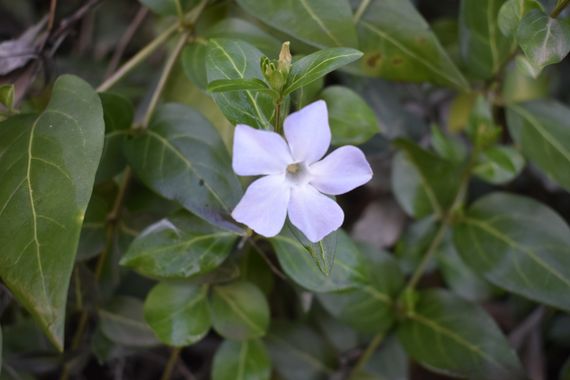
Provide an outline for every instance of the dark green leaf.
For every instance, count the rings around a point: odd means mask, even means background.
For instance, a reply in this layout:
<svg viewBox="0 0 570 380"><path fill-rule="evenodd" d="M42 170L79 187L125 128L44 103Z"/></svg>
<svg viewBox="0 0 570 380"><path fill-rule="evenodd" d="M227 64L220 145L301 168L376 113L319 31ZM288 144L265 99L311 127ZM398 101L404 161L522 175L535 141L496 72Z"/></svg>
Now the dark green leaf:
<svg viewBox="0 0 570 380"><path fill-rule="evenodd" d="M104 249L106 238L106 230L107 216L112 207L112 200L102 194L94 192L89 202L81 232L79 242L77 249L77 255L76 260L79 261L87 260L96 256ZM113 196L115 195L113 191Z"/></svg>
<svg viewBox="0 0 570 380"><path fill-rule="evenodd" d="M240 341L262 337L266 332L269 322L269 306L264 294L258 288L252 284L247 282L237 282L226 285L214 286L212 290L210 305L213 327L221 335L226 338Z"/></svg>
<svg viewBox="0 0 570 380"><path fill-rule="evenodd" d="M231 38L247 42L260 50L268 56L273 56L277 54L281 46L281 42L271 34L254 24L239 18L228 17L221 20L211 27L204 31L204 36L211 38Z"/></svg>
<svg viewBox="0 0 570 380"><path fill-rule="evenodd" d="M380 1L372 1L360 18L358 25L360 48L366 54L359 62L359 71L367 75L380 77L390 80L417 82L423 82L427 81L435 84L452 87L464 90L468 88L469 84L450 58L427 23L409 0L384 0Z"/></svg>
<svg viewBox="0 0 570 380"><path fill-rule="evenodd" d="M126 167L126 160L123 155L122 151L124 140L129 129L132 125L134 117L134 109L132 103L127 99L121 96L111 93L99 93L103 107L105 126L105 139L101 161L98 168L95 182L99 182L110 179Z"/></svg>
<svg viewBox="0 0 570 380"><path fill-rule="evenodd" d="M508 37L513 37L515 36L520 23L525 14L534 9L544 9L538 0L507 0L500 8L498 16L498 26L503 34Z"/></svg>
<svg viewBox="0 0 570 380"><path fill-rule="evenodd" d="M454 240L458 253L468 265L494 285L543 303L570 310L570 299L567 295L570 291L570 230L562 218L549 208L529 198L502 193L494 193L479 200L466 212L465 216L454 229Z"/></svg>
<svg viewBox="0 0 570 380"><path fill-rule="evenodd" d="M340 86L329 86L321 94L322 99L326 101L329 114L329 119L332 135L332 145L362 144L380 131L377 119L374 112L362 97L348 88Z"/></svg>
<svg viewBox="0 0 570 380"><path fill-rule="evenodd" d="M495 146L485 150L480 154L478 162L473 170L475 175L484 180L492 184L501 184L509 182L518 176L524 167L525 163L524 159L516 149L506 146Z"/></svg>
<svg viewBox="0 0 570 380"><path fill-rule="evenodd" d="M458 138L444 134L440 128L436 125L432 126L431 142L434 149L438 155L447 160L457 163L463 162L467 156L467 146Z"/></svg>
<svg viewBox="0 0 570 380"><path fill-rule="evenodd" d="M307 85L331 72L360 58L363 53L355 49L347 48L330 48L322 50L316 52L301 58L293 63L285 86L283 90L284 95L289 94L297 89Z"/></svg>
<svg viewBox="0 0 570 380"><path fill-rule="evenodd" d="M208 82L207 78L206 63L208 48L208 44L201 41L193 41L188 44L181 53L181 60L183 69L185 74L195 85L201 89L206 89Z"/></svg>
<svg viewBox="0 0 570 380"><path fill-rule="evenodd" d="M570 19L551 18L542 9L535 9L527 13L521 21L516 36L520 46L533 70L535 77L546 66L560 62L567 56L570 51Z"/></svg>
<svg viewBox="0 0 570 380"><path fill-rule="evenodd" d="M380 349L373 354L365 366L364 369L369 373L379 376L378 380L408 380L410 377L409 360L399 341L394 336L390 336L382 345Z"/></svg>
<svg viewBox="0 0 570 380"><path fill-rule="evenodd" d="M460 37L461 57L466 68L472 76L478 79L488 79L497 73L514 48L514 42L513 38L506 37L501 31L497 21L499 10L506 0L462 0L460 11Z"/></svg>
<svg viewBox="0 0 570 380"><path fill-rule="evenodd" d="M208 46L206 65L208 82L224 79L263 79L260 67L260 61L263 55L257 48L243 41L224 39L210 39ZM243 124L262 129L273 129L270 122L273 112L273 100L268 94L247 90L213 94L213 98L229 121L233 124Z"/></svg>
<svg viewBox="0 0 570 380"><path fill-rule="evenodd" d="M101 330L104 335L113 342L126 346L141 347L145 347L154 346L159 344L152 331L149 326L145 323L143 315L143 303L139 300L133 297L117 296L107 305L99 310L99 321Z"/></svg>
<svg viewBox="0 0 570 380"><path fill-rule="evenodd" d="M407 227L397 244L395 252L401 268L406 274L411 274L417 268L434 237L438 226L436 218L431 216L414 221ZM434 269L433 260L430 260L426 267L426 271L430 271Z"/></svg>
<svg viewBox="0 0 570 380"><path fill-rule="evenodd" d="M148 130L127 140L125 146L125 154L133 170L149 188L168 199L177 201L187 209L210 222L232 228L227 216L240 199L242 192L240 183L231 167L230 157L216 129L199 113L191 108L175 104L169 104L159 107Z"/></svg>
<svg viewBox="0 0 570 380"><path fill-rule="evenodd" d="M323 338L310 328L304 325L296 325L284 322L273 322L267 338L267 342L272 361L279 375L285 380L318 380L329 379L333 373L336 366L336 359L335 354L332 349Z"/></svg>
<svg viewBox="0 0 570 380"><path fill-rule="evenodd" d="M267 86L265 82L259 79L223 79L211 81L208 85L207 90L211 92L226 92L248 90L271 93L274 91Z"/></svg>
<svg viewBox="0 0 570 380"><path fill-rule="evenodd" d="M242 279L255 285L267 295L271 294L275 282L273 274L262 256L262 254L257 252L253 249L247 249L240 261L239 270L239 274Z"/></svg>
<svg viewBox="0 0 570 380"><path fill-rule="evenodd" d="M319 298L327 310L335 317L360 331L377 334L385 332L395 321L395 314L393 302L404 284L404 278L395 260L385 253L368 246L361 246L357 254L361 256L362 264L359 268L355 268L362 276L357 287L339 292L320 294Z"/></svg>
<svg viewBox="0 0 570 380"><path fill-rule="evenodd" d="M345 289L354 286L355 279L362 275L354 270L361 263L360 258L356 253L358 249L346 233L340 230L336 233L336 253L334 259L334 267L329 275L327 275L315 265L314 259L307 249L293 234L289 228L285 228L281 234L271 239L271 242L275 250L280 264L287 275L300 285L309 290L317 292L326 292Z"/></svg>
<svg viewBox="0 0 570 380"><path fill-rule="evenodd" d="M292 0L284 2L280 0L238 0L239 5L251 14L270 26L295 37L302 41L321 48L334 46L341 47L354 47L358 45L350 7L346 0Z"/></svg>
<svg viewBox="0 0 570 380"><path fill-rule="evenodd" d="M324 77L322 77L314 81L307 85L300 88L292 93L291 97L296 109L300 109L309 104L317 100L319 94L323 88L324 84Z"/></svg>
<svg viewBox="0 0 570 380"><path fill-rule="evenodd" d="M177 1L179 5L181 13L184 13L197 3L197 0L138 0L143 4L154 12L160 15L165 16L172 16L178 14L177 5Z"/></svg>
<svg viewBox="0 0 570 380"><path fill-rule="evenodd" d="M394 144L404 152L396 156L393 163L392 176L392 187L397 200L407 213L418 218L434 213L441 215L451 204L459 186L459 166L449 161L445 160L409 141L401 139Z"/></svg>
<svg viewBox="0 0 570 380"><path fill-rule="evenodd" d="M414 309L399 326L398 335L406 351L416 360L427 367L449 375L476 380L511 380L526 379L514 351L509 347L509 343L495 323L480 307L442 290L430 290L419 293L420 298Z"/></svg>
<svg viewBox="0 0 570 380"><path fill-rule="evenodd" d="M317 243L313 243L308 240L303 233L290 224L288 223L284 229L282 235L291 237L298 241L304 248L306 253L310 254L314 262L322 273L326 276L329 276L334 266L337 241L337 232L331 233Z"/></svg>
<svg viewBox="0 0 570 380"><path fill-rule="evenodd" d="M137 237L131 244L128 250L121 260L121 264L129 267L144 275L156 278L179 279L194 277L201 274L209 273L218 267L229 255L237 237L236 233L219 229L186 212L180 212L171 217L160 221L150 226Z"/></svg>
<svg viewBox="0 0 570 380"><path fill-rule="evenodd" d="M508 128L515 141L521 148L524 155L563 187L570 191L570 143L570 130L567 125L570 118L570 109L563 104L552 101L537 101L520 105L512 105L508 108L507 117Z"/></svg>
<svg viewBox="0 0 570 380"><path fill-rule="evenodd" d="M269 380L271 375L271 361L264 344L258 340L251 340L240 342L226 340L221 344L216 353L213 360L212 380Z"/></svg>
<svg viewBox="0 0 570 380"><path fill-rule="evenodd" d="M3 250L0 256L0 275L17 299L30 311L56 346L62 349L67 292L76 252L81 226L92 190L96 169L102 152L104 131L103 112L99 98L93 89L85 82L76 77L67 75L59 78L54 86L51 100L44 112L37 116L28 114L14 117L0 123L0 216L0 244Z"/></svg>
<svg viewBox="0 0 570 380"><path fill-rule="evenodd" d="M170 346L179 347L190 345L202 339L208 332L211 325L207 297L208 288L204 285L198 286L186 283L172 283L162 282L155 286L149 293L144 304L144 318L155 334L162 342Z"/></svg>

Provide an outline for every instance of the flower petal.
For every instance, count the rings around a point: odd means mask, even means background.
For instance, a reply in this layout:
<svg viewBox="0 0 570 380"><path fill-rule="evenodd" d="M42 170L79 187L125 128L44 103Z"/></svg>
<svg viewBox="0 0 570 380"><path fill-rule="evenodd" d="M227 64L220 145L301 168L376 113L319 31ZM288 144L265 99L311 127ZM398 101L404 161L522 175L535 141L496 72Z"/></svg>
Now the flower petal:
<svg viewBox="0 0 570 380"><path fill-rule="evenodd" d="M310 166L311 179L310 183L323 193L333 195L337 195L345 193L368 182L372 177L372 170L363 153L359 148L352 146L344 146L337 149L332 152L322 160L315 163Z"/></svg>
<svg viewBox="0 0 570 380"><path fill-rule="evenodd" d="M270 175L261 178L255 181L249 186L244 195L232 213L232 217L239 222L245 224L259 234L266 237L271 237L277 235L281 230L285 222L287 212L287 208L290 198L290 188L286 183L283 175Z"/></svg>
<svg viewBox="0 0 570 380"><path fill-rule="evenodd" d="M291 198L288 209L289 217L293 225L297 227L311 242L315 243L321 240L330 233L336 230L342 225L344 218L344 213L338 204L332 199L320 193L311 185L293 187L291 190Z"/></svg>
<svg viewBox="0 0 570 380"><path fill-rule="evenodd" d="M234 135L233 154L233 161L232 166L236 174L244 176L251 175L262 175L284 173L288 164L292 163L292 158L287 144L281 136L274 132L258 130L242 124L236 126Z"/></svg>
<svg viewBox="0 0 570 380"><path fill-rule="evenodd" d="M289 115L284 122L284 133L289 145L293 157L295 161L310 164L322 158L328 149L331 141L331 133L328 121L328 113L326 104L323 100L319 100L308 105L296 112Z"/></svg>

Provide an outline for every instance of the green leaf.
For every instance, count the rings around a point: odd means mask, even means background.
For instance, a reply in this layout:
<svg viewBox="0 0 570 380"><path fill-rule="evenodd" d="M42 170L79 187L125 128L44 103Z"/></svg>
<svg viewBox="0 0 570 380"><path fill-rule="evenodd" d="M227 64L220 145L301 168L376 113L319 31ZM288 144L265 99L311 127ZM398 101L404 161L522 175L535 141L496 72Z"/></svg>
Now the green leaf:
<svg viewBox="0 0 570 380"><path fill-rule="evenodd" d="M184 279L211 272L219 266L227 258L231 251L237 236L235 232L219 229L186 212L179 212L171 217L162 220L148 227L131 243L128 250L121 260L120 264L131 268L143 275L155 278L170 279Z"/></svg>
<svg viewBox="0 0 570 380"><path fill-rule="evenodd" d="M331 48L324 49L303 57L293 62L286 84L283 90L283 94L286 95L302 87L307 85L331 72L360 58L363 53L355 49L349 48Z"/></svg>
<svg viewBox="0 0 570 380"><path fill-rule="evenodd" d="M440 128L436 125L432 125L431 143L438 155L447 160L457 163L461 163L467 158L467 146L458 138L444 134Z"/></svg>
<svg viewBox="0 0 570 380"><path fill-rule="evenodd" d="M511 380L526 379L514 351L491 317L480 307L442 290L430 290L419 293L420 298L413 312L410 312L400 325L397 332L400 340L407 352L422 365L447 375L470 379L493 380Z"/></svg>
<svg viewBox="0 0 570 380"><path fill-rule="evenodd" d="M207 90L211 92L226 92L235 91L250 90L262 92L272 93L274 91L270 88L269 88L265 82L259 79L228 79L214 80L208 84Z"/></svg>
<svg viewBox="0 0 570 380"><path fill-rule="evenodd" d="M396 246L395 253L401 268L407 274L411 274L417 268L434 237L438 227L436 218L430 216L412 222L405 230L398 242ZM426 267L426 273L434 269L433 260L430 260Z"/></svg>
<svg viewBox="0 0 570 380"><path fill-rule="evenodd" d="M254 249L247 249L240 260L239 267L239 277L244 280L249 282L255 285L264 292L267 296L270 295L274 287L275 279L273 274L267 264L261 253L256 252Z"/></svg>
<svg viewBox="0 0 570 380"><path fill-rule="evenodd" d="M189 107L176 104L167 104L158 108L148 129L126 140L125 154L133 170L146 186L167 199L174 200L195 214L212 223L232 228L232 224L227 219L229 214L242 195L241 184L231 168L231 159L217 131L201 114Z"/></svg>
<svg viewBox="0 0 570 380"><path fill-rule="evenodd" d="M505 36L500 29L497 21L499 10L506 0L462 0L460 10L460 50L463 63L470 74L477 79L485 80L490 78L497 73L509 56L514 47L514 40Z"/></svg>
<svg viewBox="0 0 570 380"><path fill-rule="evenodd" d="M392 173L392 183L393 191L399 203L408 214L418 218L434 213L441 215L452 203L459 185L459 166L432 153L407 140L400 139L395 142L396 147L400 148L403 152L394 158Z"/></svg>
<svg viewBox="0 0 570 380"><path fill-rule="evenodd" d="M220 346L214 355L212 373L212 380L269 380L271 376L271 361L264 344L259 340L251 340L240 342L226 340Z"/></svg>
<svg viewBox="0 0 570 380"><path fill-rule="evenodd" d="M340 230L336 233L336 253L334 257L335 266L328 276L314 264L314 259L307 249L293 234L287 227L280 234L270 240L281 266L287 275L292 278L295 282L307 289L316 292L326 292L345 289L353 287L355 282L354 278L362 275L354 270L360 263L360 256L356 254L358 249L346 233Z"/></svg>
<svg viewBox="0 0 570 380"><path fill-rule="evenodd" d="M480 178L492 184L503 184L511 181L519 175L525 164L525 160L517 150L511 147L505 146L495 146L485 150L480 154L478 162L473 169L474 174Z"/></svg>
<svg viewBox="0 0 570 380"><path fill-rule="evenodd" d="M454 242L459 254L468 265L494 285L536 301L564 309L570 310L570 267L570 230L562 218L549 208L529 198L503 193L494 193L479 200L469 208L461 222L454 229Z"/></svg>
<svg viewBox="0 0 570 380"><path fill-rule="evenodd" d="M14 101L15 93L15 86L12 84L4 84L0 85L0 104L4 106L9 110L12 110Z"/></svg>
<svg viewBox="0 0 570 380"><path fill-rule="evenodd" d="M281 41L258 26L239 18L230 17L226 17L204 31L204 36L211 38L229 38L244 41L254 46L263 52L268 56L273 56L278 52L281 46Z"/></svg>
<svg viewBox="0 0 570 380"><path fill-rule="evenodd" d="M111 93L100 93L99 95L103 108L105 127L105 140L100 164L97 171L96 182L100 182L110 179L119 173L126 167L126 162L122 150L127 131L131 128L134 118L134 109L132 104L129 100L122 96Z"/></svg>
<svg viewBox="0 0 570 380"><path fill-rule="evenodd" d="M361 256L362 264L356 269L361 277L357 287L339 292L319 294L319 299L330 313L341 321L345 322L359 331L377 334L385 332L394 322L396 316L393 307L393 301L397 296L404 284L404 278L396 261L384 252L380 252L369 246L361 246L357 254Z"/></svg>
<svg viewBox="0 0 570 380"><path fill-rule="evenodd" d="M238 4L250 14L272 27L290 35L304 42L320 48L337 46L338 47L354 47L358 45L350 7L346 0L292 0L285 2L281 0L267 0L263 1L253 0L238 0Z"/></svg>
<svg viewBox="0 0 570 380"><path fill-rule="evenodd" d="M367 372L379 376L378 380L407 380L410 378L409 359L406 354L400 343L395 336L390 336L382 345L379 350L374 353L364 367Z"/></svg>
<svg viewBox="0 0 570 380"><path fill-rule="evenodd" d="M561 19L549 17L543 10L536 9L527 13L522 19L516 34L517 40L521 48L525 54L530 65L534 68L535 76L546 66L560 62L567 56L570 51L570 19Z"/></svg>
<svg viewBox="0 0 570 380"><path fill-rule="evenodd" d="M300 109L313 102L318 100L319 96L324 86L324 76L307 85L300 88L292 93L291 97L296 109Z"/></svg>
<svg viewBox="0 0 570 380"><path fill-rule="evenodd" d="M321 98L327 102L327 107L329 111L329 119L332 135L332 144L338 146L352 144L363 144L380 131L379 125L374 112L362 97L347 87L339 86L329 86L321 94Z"/></svg>
<svg viewBox="0 0 570 380"><path fill-rule="evenodd" d="M115 296L109 304L98 310L100 328L105 337L114 342L125 346L138 347L151 347L159 344L152 331L144 320L143 313L143 303L136 298L124 296Z"/></svg>
<svg viewBox="0 0 570 380"><path fill-rule="evenodd" d="M208 49L208 44L201 41L195 41L188 43L181 53L181 61L184 73L196 86L203 90L207 88L208 83L206 67L206 61Z"/></svg>
<svg viewBox="0 0 570 380"><path fill-rule="evenodd" d="M508 37L513 37L515 36L520 23L522 19L530 10L537 9L542 10L543 8L541 4L538 0L507 0L500 8L497 21L500 29L503 34Z"/></svg>
<svg viewBox="0 0 570 380"><path fill-rule="evenodd" d="M213 326L216 332L226 338L240 341L262 337L266 332L269 322L269 306L264 294L257 287L250 283L246 282L237 282L226 285L213 286L210 302L210 307Z"/></svg>
<svg viewBox="0 0 570 380"><path fill-rule="evenodd" d="M77 249L76 261L81 261L90 259L98 255L105 248L106 236L107 216L111 210L114 197L116 195L114 190L109 196L94 191L89 202L86 212ZM110 196L113 196L112 200Z"/></svg>
<svg viewBox="0 0 570 380"><path fill-rule="evenodd" d="M104 123L100 100L94 90L85 82L77 77L66 75L60 77L55 83L50 101L45 111L38 116L29 114L17 116L0 123L0 244L4 248L0 257L0 276L16 297L30 312L39 323L50 339L58 348L62 349L67 292L82 223L92 189L96 171L103 145Z"/></svg>
<svg viewBox="0 0 570 380"><path fill-rule="evenodd" d="M521 148L522 152L529 160L566 189L570 191L570 170L568 170L570 163L570 130L567 125L570 118L570 108L554 101L536 101L519 105L512 105L507 108L507 124L510 132L517 145Z"/></svg>
<svg viewBox="0 0 570 380"><path fill-rule="evenodd" d="M540 75L536 78L519 62L525 58L519 55L515 58L515 63L510 69L506 71L501 96L506 104L525 102L538 99L545 98L549 95L551 86L552 78L548 75Z"/></svg>
<svg viewBox="0 0 570 380"><path fill-rule="evenodd" d="M207 297L208 288L204 285L198 286L186 283L177 283L161 282L150 291L144 303L144 318L155 334L162 342L170 346L179 347L190 345L202 339L208 332L211 326Z"/></svg>
<svg viewBox="0 0 570 380"><path fill-rule="evenodd" d="M428 24L409 0L384 0L380 1L372 1L362 15L358 23L358 30L360 42L360 48L365 54L359 62L358 71L369 76L376 76L390 80L413 82L429 82L439 85L465 90L469 88L469 84L443 48Z"/></svg>
<svg viewBox="0 0 570 380"><path fill-rule="evenodd" d="M260 67L260 61L263 55L257 48L243 41L224 39L210 39L208 46L206 65L208 83L216 80L239 79L263 79ZM270 122L273 112L273 100L269 95L249 90L212 94L213 98L229 121L233 124L244 124L261 129L273 129Z"/></svg>
<svg viewBox="0 0 570 380"><path fill-rule="evenodd" d="M156 13L163 16L173 16L178 14L177 3L179 4L180 10L184 13L197 3L197 0L139 0L141 3Z"/></svg>
<svg viewBox="0 0 570 380"><path fill-rule="evenodd" d="M317 243L313 243L308 240L305 235L292 225L288 223L284 229L281 235L288 236L298 241L304 248L306 253L310 254L318 268L325 276L329 276L334 266L337 241L337 232L331 233Z"/></svg>
<svg viewBox="0 0 570 380"><path fill-rule="evenodd" d="M320 380L330 378L333 373L336 366L336 356L333 350L325 340L312 329L307 326L281 321L272 322L271 330L267 338L267 344L275 369L283 380Z"/></svg>

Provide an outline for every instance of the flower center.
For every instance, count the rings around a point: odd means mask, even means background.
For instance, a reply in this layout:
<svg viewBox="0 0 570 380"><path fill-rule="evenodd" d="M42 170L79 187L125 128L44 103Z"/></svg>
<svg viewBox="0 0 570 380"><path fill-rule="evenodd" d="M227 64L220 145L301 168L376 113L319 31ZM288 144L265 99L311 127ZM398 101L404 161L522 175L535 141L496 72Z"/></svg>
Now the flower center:
<svg viewBox="0 0 570 380"><path fill-rule="evenodd" d="M301 162L296 162L298 163L293 163L287 166L286 171L286 176L290 183L297 185L307 184L309 177L309 172L306 165Z"/></svg>

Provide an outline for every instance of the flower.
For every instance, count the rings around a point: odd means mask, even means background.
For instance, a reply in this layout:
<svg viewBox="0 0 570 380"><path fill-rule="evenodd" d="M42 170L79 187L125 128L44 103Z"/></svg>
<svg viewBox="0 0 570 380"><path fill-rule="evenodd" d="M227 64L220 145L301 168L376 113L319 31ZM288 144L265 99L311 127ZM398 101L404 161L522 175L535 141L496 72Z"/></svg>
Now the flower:
<svg viewBox="0 0 570 380"><path fill-rule="evenodd" d="M286 140L275 132L258 130L246 125L236 125L233 148L233 170L240 176L264 175L252 183L232 213L233 219L248 226L262 236L272 237L281 232L288 214L291 223L301 231L312 242L317 242L343 225L344 213L338 204L326 195L340 195L366 183L372 178L372 171L361 150L353 146L342 146L323 158L329 147L331 139L326 102L319 100L288 116L284 122L284 133Z"/></svg>

